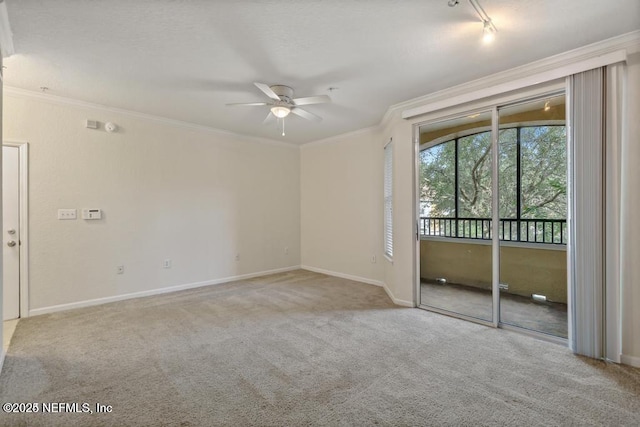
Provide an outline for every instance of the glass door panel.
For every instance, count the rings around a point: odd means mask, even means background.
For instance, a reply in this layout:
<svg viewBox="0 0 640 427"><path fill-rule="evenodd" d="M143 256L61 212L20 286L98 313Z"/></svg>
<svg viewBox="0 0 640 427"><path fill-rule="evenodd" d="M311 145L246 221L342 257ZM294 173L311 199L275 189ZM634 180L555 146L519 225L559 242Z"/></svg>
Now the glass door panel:
<svg viewBox="0 0 640 427"><path fill-rule="evenodd" d="M497 230L500 240L500 322L560 337L567 338L567 251L568 231L566 219L567 215L567 145L564 95L556 95L545 98L499 109L499 199L500 223Z"/></svg>
<svg viewBox="0 0 640 427"><path fill-rule="evenodd" d="M420 199L419 216L420 242L420 301L421 305L490 322L493 320L492 283L492 247L491 243L492 223L492 181L491 112L487 111L436 123L424 125L419 128L420 147L419 158L419 195Z"/></svg>

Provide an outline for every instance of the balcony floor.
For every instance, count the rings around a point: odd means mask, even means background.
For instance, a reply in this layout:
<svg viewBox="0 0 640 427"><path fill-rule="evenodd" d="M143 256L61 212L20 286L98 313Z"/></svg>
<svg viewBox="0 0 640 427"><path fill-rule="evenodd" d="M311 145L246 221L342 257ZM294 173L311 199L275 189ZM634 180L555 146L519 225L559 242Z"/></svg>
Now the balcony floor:
<svg viewBox="0 0 640 427"><path fill-rule="evenodd" d="M529 298L517 295L501 292L501 322L507 324L545 333L560 337L567 338L567 305L563 303L545 302L536 302ZM492 298L491 291L474 287L448 283L444 285L422 280L421 285L421 304L489 321L492 321Z"/></svg>

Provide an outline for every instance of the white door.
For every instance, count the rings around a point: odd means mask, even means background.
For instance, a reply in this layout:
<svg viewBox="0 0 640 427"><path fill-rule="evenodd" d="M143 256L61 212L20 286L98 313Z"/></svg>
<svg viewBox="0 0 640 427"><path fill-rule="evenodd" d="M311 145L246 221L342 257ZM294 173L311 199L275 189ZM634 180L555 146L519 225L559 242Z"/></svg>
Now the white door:
<svg viewBox="0 0 640 427"><path fill-rule="evenodd" d="M2 188L3 220L2 234L3 250L3 320L10 320L20 317L19 303L20 297L20 273L19 197L19 147L3 146L2 159Z"/></svg>

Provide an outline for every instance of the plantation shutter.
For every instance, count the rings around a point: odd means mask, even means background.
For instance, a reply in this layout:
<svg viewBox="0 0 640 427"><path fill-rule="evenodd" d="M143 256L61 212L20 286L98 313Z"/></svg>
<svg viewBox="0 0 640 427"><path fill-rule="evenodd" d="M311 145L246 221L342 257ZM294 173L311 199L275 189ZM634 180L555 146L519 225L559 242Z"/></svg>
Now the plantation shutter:
<svg viewBox="0 0 640 427"><path fill-rule="evenodd" d="M393 181L392 177L393 173L393 152L392 141L389 141L384 148L384 249L387 256L391 258L393 255Z"/></svg>

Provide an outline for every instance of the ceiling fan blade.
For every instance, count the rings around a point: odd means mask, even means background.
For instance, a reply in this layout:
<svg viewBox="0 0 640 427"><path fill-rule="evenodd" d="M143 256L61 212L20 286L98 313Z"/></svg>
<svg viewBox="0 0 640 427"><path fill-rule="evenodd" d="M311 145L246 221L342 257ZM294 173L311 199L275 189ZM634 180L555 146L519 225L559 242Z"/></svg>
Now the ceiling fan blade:
<svg viewBox="0 0 640 427"><path fill-rule="evenodd" d="M321 117L300 108L292 108L290 112L306 119L318 122L322 121Z"/></svg>
<svg viewBox="0 0 640 427"><path fill-rule="evenodd" d="M254 82L254 85L260 89L263 92L270 98L279 101L281 100L279 96L266 84L257 82Z"/></svg>
<svg viewBox="0 0 640 427"><path fill-rule="evenodd" d="M258 102L254 103L237 103L225 104L228 106L264 106L269 105L269 103L263 102Z"/></svg>
<svg viewBox="0 0 640 427"><path fill-rule="evenodd" d="M263 124L267 124L273 121L274 118L275 120L275 115L274 117L273 113L269 112L265 119L264 118Z"/></svg>
<svg viewBox="0 0 640 427"><path fill-rule="evenodd" d="M326 103L331 102L331 98L329 96L325 95L320 95L318 96L307 97L301 98L297 98L292 100L295 105L308 105L313 104Z"/></svg>

